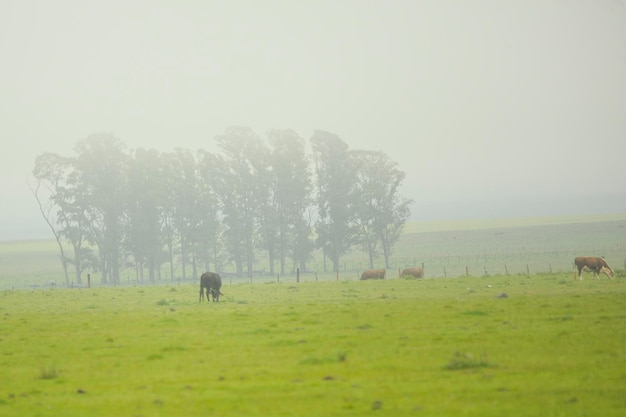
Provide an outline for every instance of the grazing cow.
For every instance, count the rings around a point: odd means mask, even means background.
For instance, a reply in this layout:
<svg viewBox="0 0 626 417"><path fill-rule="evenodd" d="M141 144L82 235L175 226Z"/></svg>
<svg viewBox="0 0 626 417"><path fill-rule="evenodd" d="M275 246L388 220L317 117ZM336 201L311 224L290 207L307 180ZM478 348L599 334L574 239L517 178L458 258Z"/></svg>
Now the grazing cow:
<svg viewBox="0 0 626 417"><path fill-rule="evenodd" d="M211 294L213 302L219 302L219 296L223 295L220 290L222 285L221 277L218 273L210 272L206 272L201 275L200 282L199 302L203 301L204 293L205 288L206 290L206 295L207 303L209 300L209 293Z"/></svg>
<svg viewBox="0 0 626 417"><path fill-rule="evenodd" d="M385 269L371 269L373 270L368 270L364 271L361 275L360 280L379 279L384 279L385 277Z"/></svg>
<svg viewBox="0 0 626 417"><path fill-rule="evenodd" d="M424 274L423 268L419 267L412 267L410 268L406 268L402 271L400 276L402 277L406 276L410 276L414 278L423 278Z"/></svg>
<svg viewBox="0 0 626 417"><path fill-rule="evenodd" d="M601 272L607 275L608 279L612 279L614 272L603 257L576 257L574 262L578 270L578 274L579 280L582 280L582 272L593 272L595 277L598 279L600 279L599 275Z"/></svg>

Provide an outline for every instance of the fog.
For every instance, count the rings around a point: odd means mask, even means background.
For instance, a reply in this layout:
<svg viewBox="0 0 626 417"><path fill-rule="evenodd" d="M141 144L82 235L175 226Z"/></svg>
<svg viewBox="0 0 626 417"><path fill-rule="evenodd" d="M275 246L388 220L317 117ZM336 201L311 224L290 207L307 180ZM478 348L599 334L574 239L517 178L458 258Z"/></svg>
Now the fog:
<svg viewBox="0 0 626 417"><path fill-rule="evenodd" d="M231 125L252 127L261 136L270 128L292 129L308 140L316 128L336 133L353 149L382 150L407 173L402 194L415 200L412 210L414 220L510 217L626 212L626 5L624 1L533 2L523 1L325 1L147 1L1 1L0 5L0 137L4 146L0 158L0 240L49 236L27 184L36 156L48 150L70 156L77 141L94 133L111 132L133 149L140 147L169 151L176 148L216 150L214 138Z"/></svg>

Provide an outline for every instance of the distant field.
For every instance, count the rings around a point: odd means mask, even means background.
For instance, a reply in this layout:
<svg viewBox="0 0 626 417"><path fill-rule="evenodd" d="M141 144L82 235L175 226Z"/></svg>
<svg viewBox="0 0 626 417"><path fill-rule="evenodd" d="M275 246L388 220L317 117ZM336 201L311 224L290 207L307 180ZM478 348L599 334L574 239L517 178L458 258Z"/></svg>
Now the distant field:
<svg viewBox="0 0 626 417"><path fill-rule="evenodd" d="M613 215L554 217L519 219L476 220L441 222L409 223L396 248L392 260L393 269L387 272L389 276L397 276L397 270L406 267L424 265L427 275L431 277L454 277L466 275L466 270L470 275L479 276L499 274L519 275L555 272L568 272L573 270L573 259L580 255L604 256L614 269L623 269L626 261L626 213ZM355 277L368 266L363 254L355 251L344 258L343 270L351 271ZM313 269L322 270L324 265L317 261L312 263ZM381 258L374 267L385 267Z"/></svg>
<svg viewBox="0 0 626 417"><path fill-rule="evenodd" d="M622 417L626 408L626 280L573 281L568 273L542 275L370 281L337 281L225 286L222 303L198 303L197 285L77 289L1 290L0 294L0 416L274 416L548 416Z"/></svg>
<svg viewBox="0 0 626 417"><path fill-rule="evenodd" d="M573 257L580 255L605 256L614 269L624 269L626 262L626 213L610 215L456 221L438 222L410 222L395 249L387 277L397 277L399 268L424 265L428 277L444 277L506 275L521 275L556 272L572 272ZM0 289L44 287L53 279L60 285L65 285L56 243L51 240L0 242ZM343 257L338 279L357 279L361 272L369 267L364 252L355 250ZM315 257L308 263L309 274L303 273L301 279L305 281L337 279L337 275L330 272L331 264L327 263L325 271L322 255L317 252ZM280 281L295 281L295 275L291 273L283 277L264 275L252 277L255 282ZM136 284L135 271L131 269L122 272L122 284ZM256 270L268 270L265 259L260 258ZM246 282L248 277L228 278L228 282ZM376 262L375 267L385 267L381 256ZM92 280L95 286L99 281L99 275L94 272ZM170 281L169 277L164 277L163 285ZM176 269L176 280L182 272Z"/></svg>
<svg viewBox="0 0 626 417"><path fill-rule="evenodd" d="M479 230L544 226L567 225L583 223L612 222L619 222L626 225L626 213L620 213L616 214L588 215L553 216L539 217L516 218L483 219L461 220L431 221L424 222L416 221L408 223L404 231L406 233L453 231Z"/></svg>

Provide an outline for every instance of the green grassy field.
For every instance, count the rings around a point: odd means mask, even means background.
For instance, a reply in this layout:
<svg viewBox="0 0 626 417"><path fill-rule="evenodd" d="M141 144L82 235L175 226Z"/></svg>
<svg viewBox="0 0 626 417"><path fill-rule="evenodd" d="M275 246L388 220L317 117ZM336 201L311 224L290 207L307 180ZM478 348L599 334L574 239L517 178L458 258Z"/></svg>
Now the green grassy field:
<svg viewBox="0 0 626 417"><path fill-rule="evenodd" d="M17 291L0 291L0 416L157 416L161 415L324 416L392 415L397 416L623 416L626 409L626 285L624 278L576 281L568 274L369 281L336 281L224 286L222 303L198 303L197 285Z"/></svg>

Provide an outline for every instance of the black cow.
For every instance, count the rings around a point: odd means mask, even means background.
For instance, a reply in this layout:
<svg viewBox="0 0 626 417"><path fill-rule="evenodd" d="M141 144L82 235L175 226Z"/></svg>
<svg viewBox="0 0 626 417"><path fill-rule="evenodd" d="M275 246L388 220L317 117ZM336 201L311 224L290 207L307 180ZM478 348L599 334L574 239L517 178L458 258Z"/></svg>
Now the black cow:
<svg viewBox="0 0 626 417"><path fill-rule="evenodd" d="M219 296L223 295L220 290L222 285L221 277L218 273L212 272L206 272L201 275L200 279L200 283L199 302L203 301L204 293L205 288L206 290L206 298L209 302L209 293L211 294L213 302L219 302Z"/></svg>

